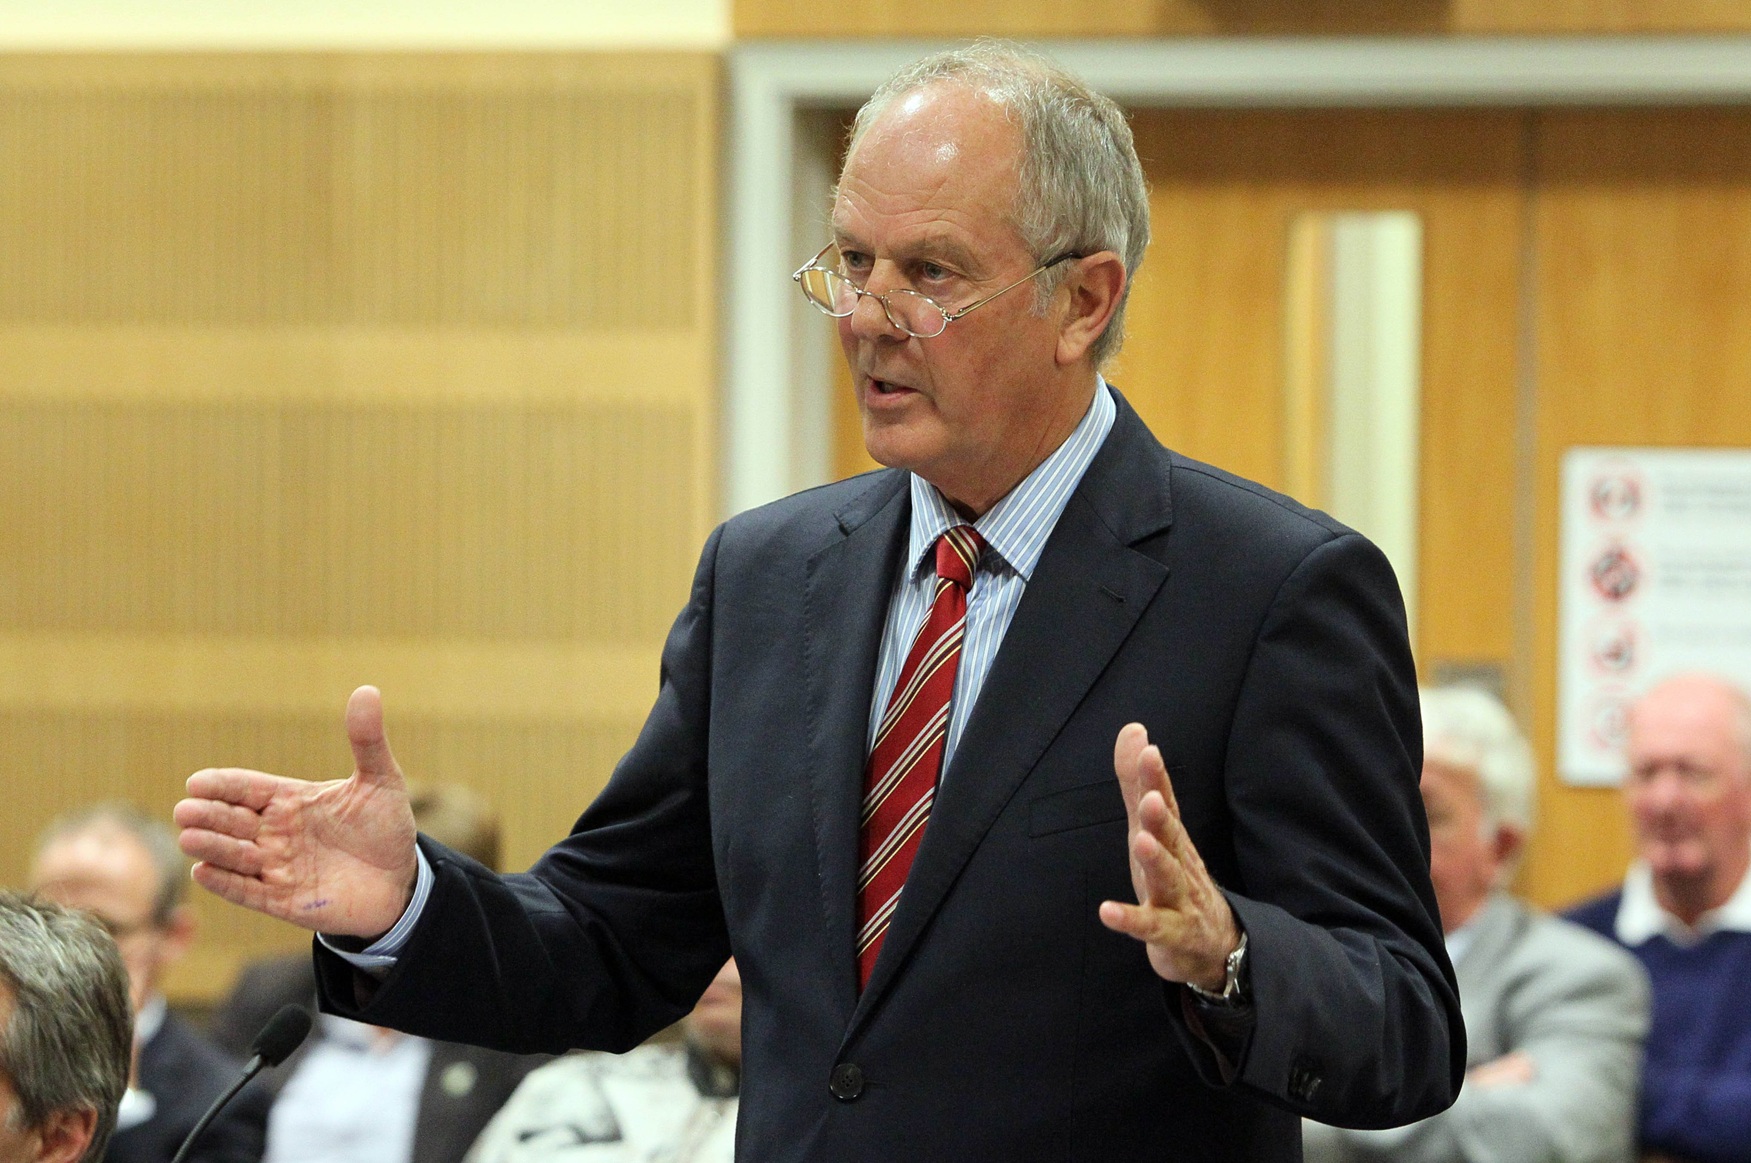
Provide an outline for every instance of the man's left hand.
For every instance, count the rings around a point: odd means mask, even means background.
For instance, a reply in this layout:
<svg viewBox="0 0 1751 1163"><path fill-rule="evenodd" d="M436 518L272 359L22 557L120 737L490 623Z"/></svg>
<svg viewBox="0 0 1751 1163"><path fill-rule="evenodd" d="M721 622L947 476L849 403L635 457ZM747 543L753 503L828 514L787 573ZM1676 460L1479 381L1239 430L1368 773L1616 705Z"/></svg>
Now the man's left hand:
<svg viewBox="0 0 1751 1163"><path fill-rule="evenodd" d="M1127 813L1130 867L1138 905L1106 900L1098 912L1105 926L1144 941L1152 968L1167 981L1191 983L1215 993L1224 987L1227 957L1239 945L1241 934L1231 907L1211 877L1180 820L1177 804L1159 748L1149 744L1145 727L1134 722L1124 727L1117 737L1114 762Z"/></svg>

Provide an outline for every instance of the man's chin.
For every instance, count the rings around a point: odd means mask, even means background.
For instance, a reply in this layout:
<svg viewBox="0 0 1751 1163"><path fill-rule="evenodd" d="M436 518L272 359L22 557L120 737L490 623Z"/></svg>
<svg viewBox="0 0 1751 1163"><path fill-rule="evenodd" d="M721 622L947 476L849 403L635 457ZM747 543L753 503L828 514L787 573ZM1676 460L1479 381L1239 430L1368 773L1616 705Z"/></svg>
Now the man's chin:
<svg viewBox="0 0 1751 1163"><path fill-rule="evenodd" d="M863 428L865 448L872 459L886 467L916 471L929 460L921 435L914 430L914 425L903 423L886 423L879 419L865 416Z"/></svg>

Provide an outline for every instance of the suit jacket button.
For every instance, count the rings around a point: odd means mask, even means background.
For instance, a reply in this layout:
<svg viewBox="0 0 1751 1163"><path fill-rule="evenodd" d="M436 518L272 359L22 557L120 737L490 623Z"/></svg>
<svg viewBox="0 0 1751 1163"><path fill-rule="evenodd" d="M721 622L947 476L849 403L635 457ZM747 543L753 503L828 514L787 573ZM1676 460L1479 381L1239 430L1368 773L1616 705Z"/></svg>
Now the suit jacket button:
<svg viewBox="0 0 1751 1163"><path fill-rule="evenodd" d="M854 1101L862 1094L865 1083L864 1074L860 1067L852 1063L840 1063L834 1067L830 1075L829 1086L830 1093L837 1099L847 1102Z"/></svg>

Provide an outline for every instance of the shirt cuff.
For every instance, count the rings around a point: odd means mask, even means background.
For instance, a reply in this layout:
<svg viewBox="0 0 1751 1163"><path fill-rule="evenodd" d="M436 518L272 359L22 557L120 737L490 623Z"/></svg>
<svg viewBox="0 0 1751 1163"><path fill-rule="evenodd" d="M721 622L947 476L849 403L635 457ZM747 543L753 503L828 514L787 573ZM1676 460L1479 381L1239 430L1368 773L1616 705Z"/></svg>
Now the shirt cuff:
<svg viewBox="0 0 1751 1163"><path fill-rule="evenodd" d="M379 977L393 967L400 953L405 946L428 900L435 877L430 865L423 852L416 847L417 871L412 898L397 923L381 937L361 951L348 950L337 943L345 938L335 938L319 933L317 939L323 946L355 967Z"/></svg>

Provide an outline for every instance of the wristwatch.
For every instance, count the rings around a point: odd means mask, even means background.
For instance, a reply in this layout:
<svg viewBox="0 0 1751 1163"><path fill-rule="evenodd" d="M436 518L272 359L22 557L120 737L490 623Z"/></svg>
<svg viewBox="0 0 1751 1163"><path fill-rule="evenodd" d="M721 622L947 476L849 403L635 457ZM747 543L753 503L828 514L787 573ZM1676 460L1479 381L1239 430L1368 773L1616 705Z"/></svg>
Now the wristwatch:
<svg viewBox="0 0 1751 1163"><path fill-rule="evenodd" d="M1243 978L1247 948L1247 936L1243 930L1237 947L1227 956L1225 963L1225 977L1223 987L1219 992L1204 989L1194 983L1186 982L1187 986L1197 998L1207 1004L1232 1007L1242 1004L1246 999L1246 991Z"/></svg>

